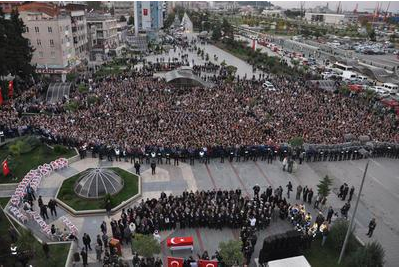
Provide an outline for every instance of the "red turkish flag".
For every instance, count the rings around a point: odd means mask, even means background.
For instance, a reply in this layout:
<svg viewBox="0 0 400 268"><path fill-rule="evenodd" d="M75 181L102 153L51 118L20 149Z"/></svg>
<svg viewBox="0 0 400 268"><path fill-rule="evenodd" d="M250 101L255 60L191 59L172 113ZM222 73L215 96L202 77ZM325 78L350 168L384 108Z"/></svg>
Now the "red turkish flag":
<svg viewBox="0 0 400 268"><path fill-rule="evenodd" d="M0 86L0 106L1 106L3 102L2 91L1 93L2 90Z"/></svg>
<svg viewBox="0 0 400 268"><path fill-rule="evenodd" d="M183 260L184 262L183 258L169 257L167 257L167 261L168 267L183 267Z"/></svg>
<svg viewBox="0 0 400 268"><path fill-rule="evenodd" d="M168 238L167 241L167 246L170 247L188 246L193 246L193 237L174 237L172 238Z"/></svg>
<svg viewBox="0 0 400 268"><path fill-rule="evenodd" d="M7 161L6 159L5 162L4 160L2 164L3 172L4 176L7 176L10 172Z"/></svg>
<svg viewBox="0 0 400 268"><path fill-rule="evenodd" d="M218 267L218 261L214 260L201 260L201 258L198 262L198 266L201 267Z"/></svg>
<svg viewBox="0 0 400 268"><path fill-rule="evenodd" d="M148 9L143 9L143 16L147 16L148 14Z"/></svg>
<svg viewBox="0 0 400 268"><path fill-rule="evenodd" d="M10 82L9 80L9 84L8 97L11 98L12 98L13 94L13 80L11 80Z"/></svg>

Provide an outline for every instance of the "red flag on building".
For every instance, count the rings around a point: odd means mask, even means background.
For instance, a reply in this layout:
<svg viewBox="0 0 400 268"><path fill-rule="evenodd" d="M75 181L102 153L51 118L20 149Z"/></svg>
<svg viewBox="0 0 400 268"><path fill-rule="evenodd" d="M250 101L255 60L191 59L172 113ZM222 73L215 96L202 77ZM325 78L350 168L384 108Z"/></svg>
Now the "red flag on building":
<svg viewBox="0 0 400 268"><path fill-rule="evenodd" d="M5 162L4 160L2 164L3 172L4 176L7 176L10 172L8 165L8 163L6 159Z"/></svg>
<svg viewBox="0 0 400 268"><path fill-rule="evenodd" d="M201 267L218 267L218 261L214 260L201 260L201 258L198 262L198 266Z"/></svg>
<svg viewBox="0 0 400 268"><path fill-rule="evenodd" d="M0 106L1 106L3 102L2 91L1 86L0 88Z"/></svg>
<svg viewBox="0 0 400 268"><path fill-rule="evenodd" d="M11 98L12 98L13 94L13 80L11 80L10 82L9 80L9 84L8 97Z"/></svg>
<svg viewBox="0 0 400 268"><path fill-rule="evenodd" d="M183 267L183 258L169 257L167 257L168 267Z"/></svg>

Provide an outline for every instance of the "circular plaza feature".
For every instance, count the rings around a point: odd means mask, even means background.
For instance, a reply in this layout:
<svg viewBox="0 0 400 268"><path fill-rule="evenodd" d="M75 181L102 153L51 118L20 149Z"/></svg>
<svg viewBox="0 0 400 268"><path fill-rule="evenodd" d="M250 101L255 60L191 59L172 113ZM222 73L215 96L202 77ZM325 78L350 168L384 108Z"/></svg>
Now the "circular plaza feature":
<svg viewBox="0 0 400 268"><path fill-rule="evenodd" d="M75 185L74 190L77 195L86 198L102 198L107 194L114 195L122 190L124 182L118 174L112 170L107 168L95 168L84 171L80 178Z"/></svg>
<svg viewBox="0 0 400 268"><path fill-rule="evenodd" d="M73 215L86 214L101 214L106 212L106 199L110 199L111 203L111 209L113 212L121 208L126 204L136 199L141 196L141 185L140 176L136 175L125 169L117 167L104 167L100 168L89 168L63 181L63 182L56 195L56 200L58 204L70 211Z"/></svg>

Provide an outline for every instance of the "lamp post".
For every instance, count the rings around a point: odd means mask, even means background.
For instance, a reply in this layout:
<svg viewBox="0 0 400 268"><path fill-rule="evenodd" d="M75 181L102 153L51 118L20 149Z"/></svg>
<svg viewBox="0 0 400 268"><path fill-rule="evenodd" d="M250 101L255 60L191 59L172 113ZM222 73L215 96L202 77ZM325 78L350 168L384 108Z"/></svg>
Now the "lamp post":
<svg viewBox="0 0 400 268"><path fill-rule="evenodd" d="M359 203L366 176L366 175L368 168L370 159L368 158L365 168L361 184L360 189L358 194L356 203L352 217L348 228L344 242L342 248L338 261L338 264L340 264L343 258L344 253L347 245L351 230L352 230L353 225L355 217ZM364 157L366 156L368 157L369 156L369 152L364 149L359 150L359 151Z"/></svg>

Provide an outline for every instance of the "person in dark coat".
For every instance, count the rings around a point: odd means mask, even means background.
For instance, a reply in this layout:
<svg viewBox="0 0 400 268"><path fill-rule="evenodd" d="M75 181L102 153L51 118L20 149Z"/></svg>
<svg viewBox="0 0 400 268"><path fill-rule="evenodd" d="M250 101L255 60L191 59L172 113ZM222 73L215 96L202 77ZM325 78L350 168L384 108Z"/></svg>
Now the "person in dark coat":
<svg viewBox="0 0 400 268"><path fill-rule="evenodd" d="M334 213L334 211L331 205L328 210L327 217L326 219L329 224L331 223L331 220Z"/></svg>
<svg viewBox="0 0 400 268"><path fill-rule="evenodd" d="M156 171L155 173L156 167L156 162L154 161L152 161L151 164L152 175L155 175Z"/></svg>
<svg viewBox="0 0 400 268"><path fill-rule="evenodd" d="M307 186L306 185L303 189L303 202L306 202L307 200L308 193L309 191Z"/></svg>
<svg viewBox="0 0 400 268"><path fill-rule="evenodd" d="M313 191L311 187L310 190L309 189L307 197L308 199L308 203L311 204L313 195Z"/></svg>
<svg viewBox="0 0 400 268"><path fill-rule="evenodd" d="M345 182L345 186L343 192L342 201L345 201L347 195L349 191L349 188L347 184Z"/></svg>
<svg viewBox="0 0 400 268"><path fill-rule="evenodd" d="M88 249L91 250L92 250L91 246L90 243L91 245L91 240L90 236L86 233L85 232L82 238L82 240L86 250L87 253Z"/></svg>
<svg viewBox="0 0 400 268"><path fill-rule="evenodd" d="M50 210L51 215L57 217L57 213L56 208L58 206L56 201L54 199L50 199L49 203L48 201L48 206Z"/></svg>
<svg viewBox="0 0 400 268"><path fill-rule="evenodd" d="M80 253L82 258L83 264L84 267L88 266L88 256L86 250L85 252L85 248L82 248L81 253Z"/></svg>
<svg viewBox="0 0 400 268"><path fill-rule="evenodd" d="M354 195L355 188L356 187L352 186L349 193L349 197L348 201L349 203L352 199L353 193Z"/></svg>
<svg viewBox="0 0 400 268"><path fill-rule="evenodd" d="M139 162L136 161L134 165L135 171L137 175L140 175L140 168L141 164L140 166Z"/></svg>
<svg viewBox="0 0 400 268"><path fill-rule="evenodd" d="M370 237L372 237L374 229L376 228L376 221L374 217L370 222L368 226L369 229L367 234L366 235Z"/></svg>

